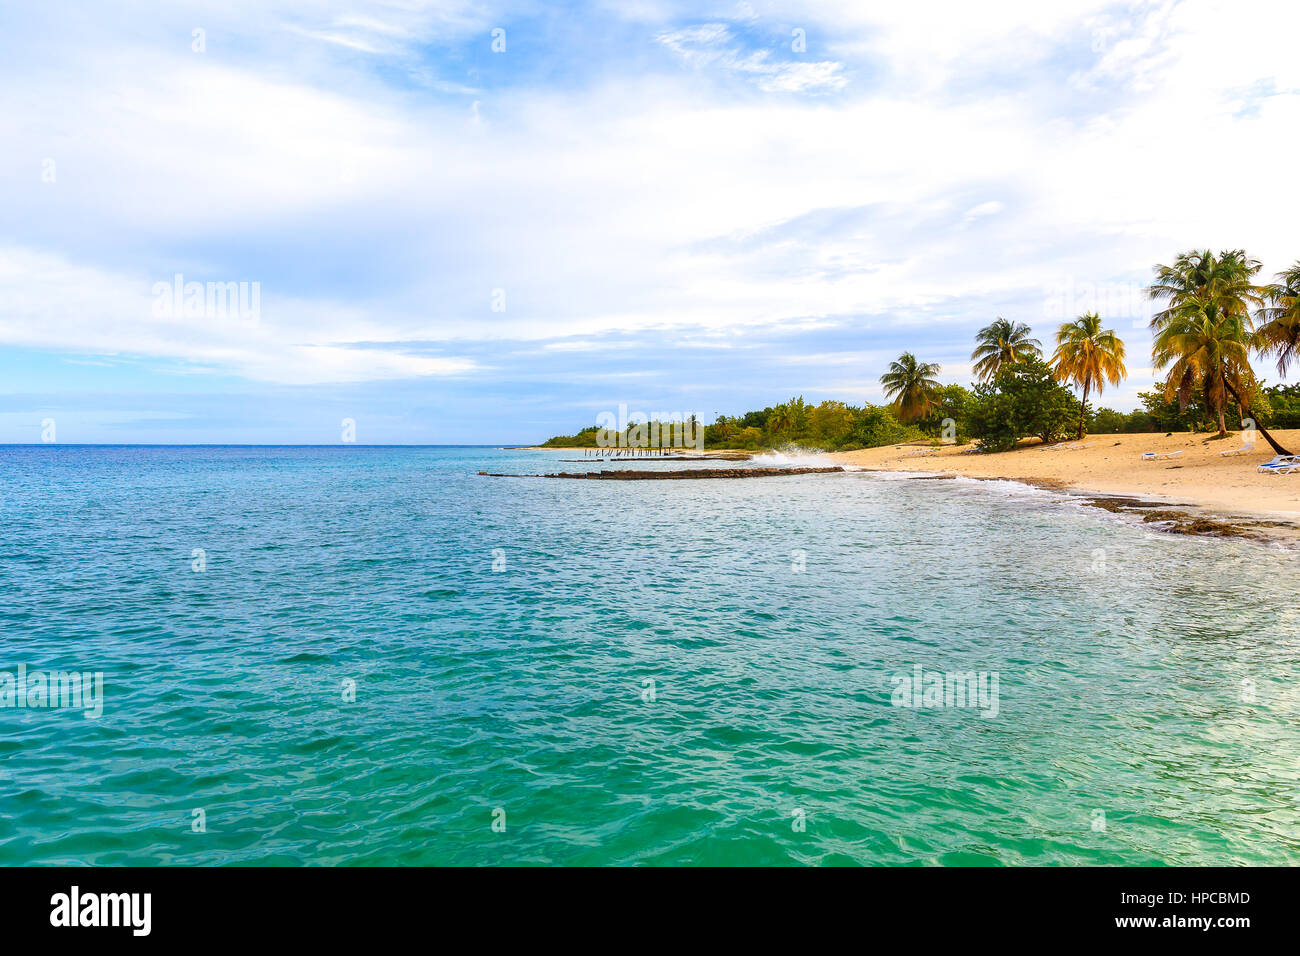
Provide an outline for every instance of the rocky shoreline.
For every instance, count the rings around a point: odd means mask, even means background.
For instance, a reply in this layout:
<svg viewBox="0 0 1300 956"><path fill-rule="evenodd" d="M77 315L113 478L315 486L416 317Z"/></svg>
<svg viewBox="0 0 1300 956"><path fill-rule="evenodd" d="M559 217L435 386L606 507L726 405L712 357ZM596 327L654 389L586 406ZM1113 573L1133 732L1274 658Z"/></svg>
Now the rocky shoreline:
<svg viewBox="0 0 1300 956"><path fill-rule="evenodd" d="M511 474L478 472L479 476L496 477L580 479L595 480L661 480L684 479L712 479L719 478L734 479L832 473L842 473L846 470L841 466L811 467L711 468L667 470L643 470L627 469L605 470L582 473L526 474Z"/></svg>
<svg viewBox="0 0 1300 956"><path fill-rule="evenodd" d="M1280 543L1294 546L1297 542L1295 525L1285 521L1272 520L1246 515L1213 515L1205 513L1192 505L1122 495L1080 492L1062 481L1019 477L967 477L982 481L1011 481L1045 490L1070 495L1084 505L1116 514L1138 518L1154 530L1175 534L1205 537L1239 538L1264 543ZM957 475L914 475L910 480L954 480Z"/></svg>

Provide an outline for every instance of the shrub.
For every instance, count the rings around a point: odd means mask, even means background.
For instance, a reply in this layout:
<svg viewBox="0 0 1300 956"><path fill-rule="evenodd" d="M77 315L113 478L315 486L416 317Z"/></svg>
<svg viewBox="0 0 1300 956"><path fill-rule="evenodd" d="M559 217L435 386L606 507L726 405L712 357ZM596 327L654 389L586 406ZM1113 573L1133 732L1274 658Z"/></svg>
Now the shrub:
<svg viewBox="0 0 1300 956"><path fill-rule="evenodd" d="M892 409L887 406L866 405L859 414L856 427L849 441L862 447L876 447L901 443L919 436L919 429L904 425L898 421Z"/></svg>
<svg viewBox="0 0 1300 956"><path fill-rule="evenodd" d="M1024 437L1037 436L1044 442L1056 441L1066 436L1077 419L1080 406L1070 390L1055 380L1049 367L1038 357L1031 357L1004 367L991 383L977 385L967 408L967 429L985 450L1000 451L1011 449Z"/></svg>

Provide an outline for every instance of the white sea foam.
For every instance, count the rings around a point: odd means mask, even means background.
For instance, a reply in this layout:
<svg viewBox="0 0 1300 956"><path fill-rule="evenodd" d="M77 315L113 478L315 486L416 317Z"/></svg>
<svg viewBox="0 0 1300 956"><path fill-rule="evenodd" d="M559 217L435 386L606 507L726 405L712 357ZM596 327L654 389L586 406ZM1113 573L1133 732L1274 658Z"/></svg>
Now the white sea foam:
<svg viewBox="0 0 1300 956"><path fill-rule="evenodd" d="M912 480L918 478L924 478L937 477L940 473L936 472L914 471L882 471L878 470L873 472L873 477L881 481L903 481Z"/></svg>
<svg viewBox="0 0 1300 956"><path fill-rule="evenodd" d="M831 466L838 464L824 452L791 447L787 447L755 455L752 460L753 464L769 467L777 467L789 465L808 466Z"/></svg>
<svg viewBox="0 0 1300 956"><path fill-rule="evenodd" d="M1070 496L1054 491L1017 481L1002 479L986 479L963 476L956 476L955 483L962 487L975 487L987 492L1008 497L1030 497L1045 500L1067 500Z"/></svg>

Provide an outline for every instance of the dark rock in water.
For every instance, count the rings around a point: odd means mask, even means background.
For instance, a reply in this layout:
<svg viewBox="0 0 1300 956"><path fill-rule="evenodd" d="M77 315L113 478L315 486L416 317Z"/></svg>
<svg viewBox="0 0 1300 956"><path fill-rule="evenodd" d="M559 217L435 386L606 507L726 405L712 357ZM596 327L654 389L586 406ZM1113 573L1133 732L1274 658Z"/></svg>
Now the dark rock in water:
<svg viewBox="0 0 1300 956"><path fill-rule="evenodd" d="M1167 507L1168 503L1121 496L1096 496L1088 495L1085 503L1113 513L1122 513L1128 511L1158 509ZM1186 507L1180 505L1176 507Z"/></svg>
<svg viewBox="0 0 1300 956"><path fill-rule="evenodd" d="M746 462L755 455L663 455L662 459L651 455L646 458L561 458L562 462L597 464L604 462Z"/></svg>
<svg viewBox="0 0 1300 956"><path fill-rule="evenodd" d="M1262 538L1253 528L1263 527L1263 522L1248 520L1228 520L1196 514L1183 509L1191 506L1177 505L1170 507L1168 503L1120 496L1085 496L1082 503L1114 513L1140 516L1143 522L1159 530L1176 534L1257 539Z"/></svg>
<svg viewBox="0 0 1300 956"><path fill-rule="evenodd" d="M714 468L667 470L645 470L623 469L581 473L564 473L540 475L514 475L498 473L478 472L479 475L493 477L525 477L603 480L648 480L770 477L845 472L842 466L827 467L799 467L785 468L771 467L749 468Z"/></svg>

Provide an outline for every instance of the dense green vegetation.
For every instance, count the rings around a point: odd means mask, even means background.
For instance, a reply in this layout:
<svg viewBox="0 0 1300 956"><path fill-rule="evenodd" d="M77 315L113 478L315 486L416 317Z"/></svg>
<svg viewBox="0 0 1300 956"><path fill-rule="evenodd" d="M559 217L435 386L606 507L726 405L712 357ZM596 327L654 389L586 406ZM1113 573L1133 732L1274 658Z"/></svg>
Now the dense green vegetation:
<svg viewBox="0 0 1300 956"><path fill-rule="evenodd" d="M837 401L827 401L812 406L798 396L776 406L734 417L720 416L705 432L705 447L731 447L747 449L760 449L789 446L835 450L848 450L900 443L922 437L923 433L917 426L904 425L899 421L893 408L868 404L856 406Z"/></svg>
<svg viewBox="0 0 1300 956"><path fill-rule="evenodd" d="M919 425L902 425L891 407L874 405L855 406L834 400L812 405L797 397L778 405L738 416L719 416L716 422L704 427L704 447L759 450L790 446L828 450L848 450L900 443L924 437L926 433ZM571 436L560 436L546 441L545 446L568 447L597 447L600 429L593 426ZM937 435L939 426L936 420L919 423ZM626 432L620 445L630 445Z"/></svg>
<svg viewBox="0 0 1300 956"><path fill-rule="evenodd" d="M1014 447L1022 438L1033 436L1046 443L1064 438L1077 414L1073 393L1058 382L1052 369L1038 355L1029 355L1014 363L1004 364L993 376L992 381L977 384L967 408L965 425L970 435L987 451L1002 451Z"/></svg>
<svg viewBox="0 0 1300 956"><path fill-rule="evenodd" d="M1300 428L1300 385L1266 386L1250 366L1251 353L1274 360L1281 375L1300 357L1300 260L1269 285L1255 284L1261 264L1241 250L1183 252L1172 265L1157 265L1148 294L1164 306L1151 321L1153 367L1166 373L1164 384L1139 395L1143 408L1130 412L1091 408L1089 398L1126 377L1125 345L1095 312L1062 324L1055 334L1055 351L1047 360L1028 326L999 317L977 333L972 359L977 382L971 388L938 382L940 367L905 351L879 379L890 404L858 406L829 400L813 406L799 396L770 408L722 417L703 428L703 447L757 450L788 447L840 451L917 441L977 443L985 451L1005 451L1027 437L1051 443L1072 435L1214 430L1226 436L1228 424L1251 419L1275 451L1286 453L1267 428ZM594 425L574 435L551 438L545 445L589 447L616 443ZM643 445L644 425L624 433L618 445ZM697 445L691 427L686 428L685 445ZM665 439L652 446L681 443Z"/></svg>

